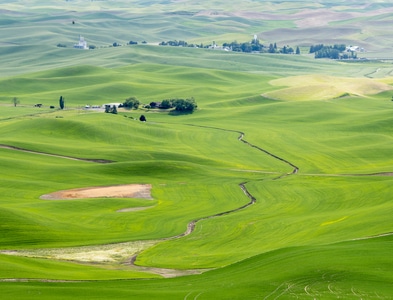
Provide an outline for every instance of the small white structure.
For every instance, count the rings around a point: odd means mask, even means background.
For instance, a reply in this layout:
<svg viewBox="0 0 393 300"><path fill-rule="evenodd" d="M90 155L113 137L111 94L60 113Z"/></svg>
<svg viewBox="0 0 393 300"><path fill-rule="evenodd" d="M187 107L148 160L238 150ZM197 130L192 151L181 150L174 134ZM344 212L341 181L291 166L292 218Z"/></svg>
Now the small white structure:
<svg viewBox="0 0 393 300"><path fill-rule="evenodd" d="M78 49L87 50L88 48L87 43L84 38L84 36L83 38L80 34L79 38L79 42L78 44L74 44L74 48Z"/></svg>
<svg viewBox="0 0 393 300"><path fill-rule="evenodd" d="M346 52L365 52L365 49L358 46L347 46L346 48Z"/></svg>

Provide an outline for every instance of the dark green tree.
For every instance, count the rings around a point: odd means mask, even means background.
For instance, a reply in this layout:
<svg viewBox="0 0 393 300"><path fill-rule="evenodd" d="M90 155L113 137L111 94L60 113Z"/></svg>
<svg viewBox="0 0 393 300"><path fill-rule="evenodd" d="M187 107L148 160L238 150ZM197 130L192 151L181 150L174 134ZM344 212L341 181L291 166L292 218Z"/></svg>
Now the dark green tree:
<svg viewBox="0 0 393 300"><path fill-rule="evenodd" d="M296 50L296 54L299 55L300 55L301 51L300 53L300 49L297 45Z"/></svg>
<svg viewBox="0 0 393 300"><path fill-rule="evenodd" d="M163 99L160 105L160 108L165 109L171 108L173 107L172 100L166 99L164 101Z"/></svg>
<svg viewBox="0 0 393 300"><path fill-rule="evenodd" d="M15 108L17 105L17 104L21 103L20 102L18 98L17 97L13 97L12 102Z"/></svg>
<svg viewBox="0 0 393 300"><path fill-rule="evenodd" d="M146 122L146 117L143 115L141 115L139 119L141 122Z"/></svg>
<svg viewBox="0 0 393 300"><path fill-rule="evenodd" d="M60 96L59 103L60 109L64 109L65 105L65 101L63 96Z"/></svg>
<svg viewBox="0 0 393 300"><path fill-rule="evenodd" d="M275 53L275 49L273 44L271 42L270 46L269 44L268 53Z"/></svg>

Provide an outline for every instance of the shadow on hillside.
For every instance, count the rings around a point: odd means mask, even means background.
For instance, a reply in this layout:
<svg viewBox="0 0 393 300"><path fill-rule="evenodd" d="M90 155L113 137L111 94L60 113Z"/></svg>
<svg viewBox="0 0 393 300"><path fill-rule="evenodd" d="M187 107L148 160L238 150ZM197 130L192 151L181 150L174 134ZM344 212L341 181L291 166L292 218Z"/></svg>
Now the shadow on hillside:
<svg viewBox="0 0 393 300"><path fill-rule="evenodd" d="M175 116L188 115L193 113L193 111L179 111L173 110L168 113L168 114L172 116Z"/></svg>

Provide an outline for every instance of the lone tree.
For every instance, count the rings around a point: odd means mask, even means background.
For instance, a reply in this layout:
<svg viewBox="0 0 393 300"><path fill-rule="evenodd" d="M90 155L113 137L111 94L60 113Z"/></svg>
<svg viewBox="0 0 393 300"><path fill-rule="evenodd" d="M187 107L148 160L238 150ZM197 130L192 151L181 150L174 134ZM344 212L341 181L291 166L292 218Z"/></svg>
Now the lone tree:
<svg viewBox="0 0 393 300"><path fill-rule="evenodd" d="M60 108L60 109L64 109L65 104L64 101L65 101L63 96L60 96L59 102Z"/></svg>
<svg viewBox="0 0 393 300"><path fill-rule="evenodd" d="M13 97L12 102L15 108L17 105L17 104L21 103L20 102L18 98L17 97Z"/></svg>
<svg viewBox="0 0 393 300"><path fill-rule="evenodd" d="M143 115L141 115L139 119L141 122L146 122L146 117Z"/></svg>

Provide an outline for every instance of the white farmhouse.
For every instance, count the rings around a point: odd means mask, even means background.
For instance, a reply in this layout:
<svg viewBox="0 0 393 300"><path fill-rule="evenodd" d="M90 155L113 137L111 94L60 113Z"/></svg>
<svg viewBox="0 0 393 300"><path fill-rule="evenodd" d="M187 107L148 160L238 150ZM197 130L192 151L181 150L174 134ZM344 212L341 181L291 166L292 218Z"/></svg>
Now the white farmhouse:
<svg viewBox="0 0 393 300"><path fill-rule="evenodd" d="M74 44L74 48L78 49L82 49L84 50L88 49L87 43L84 38L84 36L83 38L80 34L79 38L79 42L78 44Z"/></svg>
<svg viewBox="0 0 393 300"><path fill-rule="evenodd" d="M365 49L358 46L347 46L346 48L346 52L365 52Z"/></svg>

